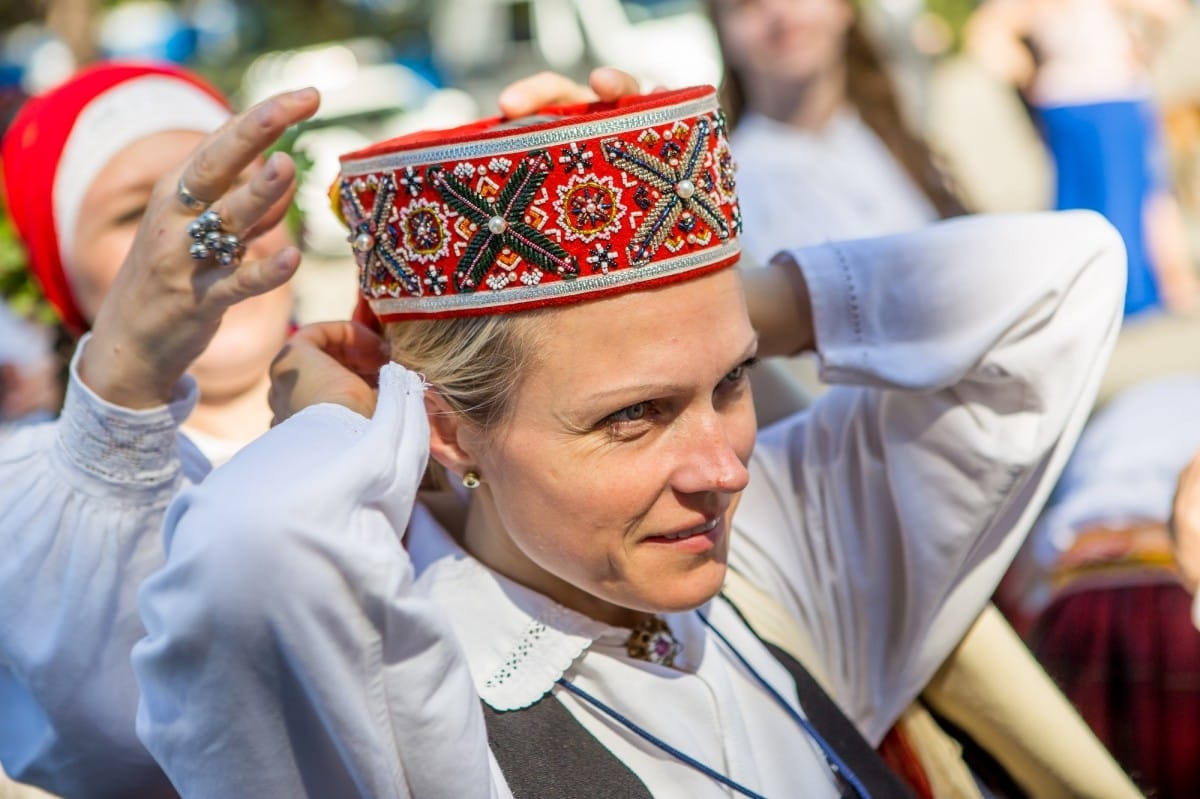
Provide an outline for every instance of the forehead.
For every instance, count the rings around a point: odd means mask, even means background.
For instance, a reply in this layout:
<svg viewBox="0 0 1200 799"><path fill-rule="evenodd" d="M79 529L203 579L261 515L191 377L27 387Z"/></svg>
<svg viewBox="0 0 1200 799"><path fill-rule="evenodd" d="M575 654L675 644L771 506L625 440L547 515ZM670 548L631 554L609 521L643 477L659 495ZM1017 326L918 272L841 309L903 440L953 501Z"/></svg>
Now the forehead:
<svg viewBox="0 0 1200 799"><path fill-rule="evenodd" d="M98 173L88 189L89 193L101 193L151 185L160 177L184 162L205 136L201 132L180 130L156 132L130 143L116 153Z"/></svg>
<svg viewBox="0 0 1200 799"><path fill-rule="evenodd" d="M526 379L549 390L569 394L600 389L625 380L706 383L723 375L754 341L754 332L747 314L741 281L736 268L725 268L708 275L648 291L640 291L545 312L538 330L538 344Z"/></svg>

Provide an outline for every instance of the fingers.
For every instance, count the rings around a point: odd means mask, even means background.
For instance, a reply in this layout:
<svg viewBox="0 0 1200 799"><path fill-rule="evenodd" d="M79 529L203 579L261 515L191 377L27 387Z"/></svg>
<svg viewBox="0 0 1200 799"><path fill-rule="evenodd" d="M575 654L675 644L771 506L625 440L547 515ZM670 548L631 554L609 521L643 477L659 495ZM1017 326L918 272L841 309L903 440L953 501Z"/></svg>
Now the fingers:
<svg viewBox="0 0 1200 799"><path fill-rule="evenodd" d="M1194 590L1200 578L1200 454L1198 454L1181 473L1172 505L1168 528L1172 535L1177 561L1182 577L1190 589Z"/></svg>
<svg viewBox="0 0 1200 799"><path fill-rule="evenodd" d="M194 197L205 202L212 202L226 192L240 174L290 126L311 117L317 110L320 96L315 89L308 88L272 97L237 116L203 142L188 163L182 174L182 182ZM175 181L171 180L171 191L175 189Z"/></svg>
<svg viewBox="0 0 1200 799"><path fill-rule="evenodd" d="M282 152L276 152L269 157L264 165L245 184L230 192L213 206L223 222L225 229L240 236L247 242L255 236L270 229L283 218L296 188L295 184L296 168L291 158Z"/></svg>
<svg viewBox="0 0 1200 799"><path fill-rule="evenodd" d="M209 267L198 275L194 282L202 287L216 307L226 308L240 301L265 293L281 286L293 277L301 262L301 253L296 246L288 246L265 259L246 261L226 267Z"/></svg>
<svg viewBox="0 0 1200 799"><path fill-rule="evenodd" d="M636 95L641 93L638 81L630 74L613 67L600 67L592 71L589 77L589 86L601 100L610 101L619 99L626 96Z"/></svg>
<svg viewBox="0 0 1200 799"><path fill-rule="evenodd" d="M361 324L351 321L340 321L311 324L301 329L291 339L298 343L304 342L317 347L351 370L362 376L373 376L389 359L386 343L378 334Z"/></svg>
<svg viewBox="0 0 1200 799"><path fill-rule="evenodd" d="M638 81L630 74L612 67L601 67L592 71L589 77L589 86L584 86L560 74L546 71L511 84L502 91L498 101L501 112L507 119L530 115L547 106L593 102L597 100L610 101L641 93Z"/></svg>
<svg viewBox="0 0 1200 799"><path fill-rule="evenodd" d="M545 106L591 102L598 99L598 94L591 89L581 85L563 75L546 71L516 82L505 88L500 95L498 101L502 114L509 119L533 114Z"/></svg>
<svg viewBox="0 0 1200 799"><path fill-rule="evenodd" d="M379 368L387 361L381 338L368 328L353 322L331 322L305 326L293 336L271 365L271 387L268 398L273 415L273 424L281 422L305 407L321 403L338 403L368 418L374 411Z"/></svg>

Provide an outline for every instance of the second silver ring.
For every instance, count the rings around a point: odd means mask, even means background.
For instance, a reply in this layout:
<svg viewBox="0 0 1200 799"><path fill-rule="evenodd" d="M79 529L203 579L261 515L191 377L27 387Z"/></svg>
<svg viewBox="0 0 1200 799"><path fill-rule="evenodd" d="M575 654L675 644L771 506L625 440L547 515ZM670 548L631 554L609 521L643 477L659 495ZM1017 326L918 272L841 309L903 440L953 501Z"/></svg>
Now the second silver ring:
<svg viewBox="0 0 1200 799"><path fill-rule="evenodd" d="M189 248L189 255L196 260L205 260L212 259L222 266L231 266L239 262L244 254L245 247L240 237L226 230L218 213L212 209L208 209L187 226L189 237L193 240Z"/></svg>

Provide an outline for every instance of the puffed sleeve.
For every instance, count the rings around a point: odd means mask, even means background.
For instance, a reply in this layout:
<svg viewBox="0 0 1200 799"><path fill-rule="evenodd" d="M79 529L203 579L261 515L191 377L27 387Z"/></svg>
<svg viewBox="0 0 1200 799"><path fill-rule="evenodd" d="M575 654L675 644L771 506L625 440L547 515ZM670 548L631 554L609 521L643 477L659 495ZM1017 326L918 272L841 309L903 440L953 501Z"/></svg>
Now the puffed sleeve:
<svg viewBox="0 0 1200 799"><path fill-rule="evenodd" d="M1089 212L972 218L944 223L916 233L816 247L792 253L810 288L822 378L837 385L809 411L763 432L751 464L751 481L738 510L731 563L786 605L812 637L839 701L871 741L877 742L931 676L980 612L1045 500L1086 418L1120 323L1125 254L1120 238L1108 222Z"/></svg>
<svg viewBox="0 0 1200 799"><path fill-rule="evenodd" d="M136 608L136 586L164 562L160 534L167 503L185 484L202 478L208 467L202 456L177 434L179 425L194 405L197 390L189 377L182 380L170 405L134 412L106 403L80 382L73 362L63 411L58 421L7 429L0 437L0 661L0 761L11 775L67 797L172 796L170 785L135 735L137 689L129 659L132 646L144 633Z"/></svg>
<svg viewBox="0 0 1200 799"><path fill-rule="evenodd" d="M338 405L319 405L306 409L247 447L171 507L166 523L167 567L145 583L139 600L148 635L135 649L134 665L142 692L137 732L185 796L442 797L461 799L493 796L492 769L480 703L452 630L433 602L413 592L414 570L401 542L429 451L421 378L392 364L382 371L378 408L370 421Z"/></svg>

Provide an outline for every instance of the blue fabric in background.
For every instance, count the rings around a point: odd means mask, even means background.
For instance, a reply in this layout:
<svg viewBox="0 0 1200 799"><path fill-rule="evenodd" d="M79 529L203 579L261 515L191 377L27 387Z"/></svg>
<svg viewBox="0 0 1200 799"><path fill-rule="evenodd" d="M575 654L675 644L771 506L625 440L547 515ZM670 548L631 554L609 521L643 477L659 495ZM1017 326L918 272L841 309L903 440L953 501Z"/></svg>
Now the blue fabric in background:
<svg viewBox="0 0 1200 799"><path fill-rule="evenodd" d="M1128 253L1128 276L1125 309L1126 316L1162 307L1153 265L1146 243L1143 212L1146 199L1163 187L1165 182L1159 163L1161 149L1157 124L1151 104L1143 98L1083 104L1071 104L1037 107L1035 113L1056 169L1056 209L1091 209L1104 215L1122 234Z"/></svg>

